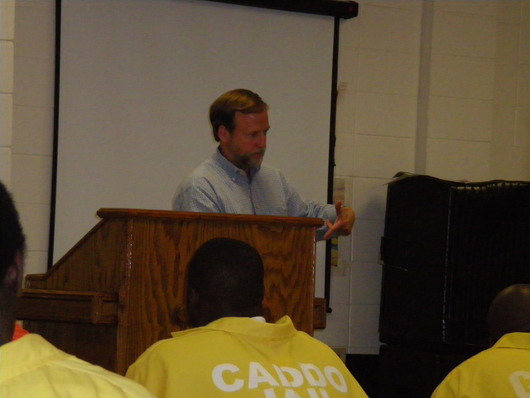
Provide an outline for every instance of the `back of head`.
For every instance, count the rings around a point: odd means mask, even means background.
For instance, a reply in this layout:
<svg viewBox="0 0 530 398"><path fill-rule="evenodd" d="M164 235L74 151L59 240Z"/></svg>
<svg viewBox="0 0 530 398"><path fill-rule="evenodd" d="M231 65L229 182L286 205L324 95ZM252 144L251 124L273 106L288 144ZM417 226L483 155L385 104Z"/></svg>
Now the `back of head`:
<svg viewBox="0 0 530 398"><path fill-rule="evenodd" d="M200 246L193 256L188 266L187 293L187 303L189 319L191 326L203 326L219 318L229 316L256 316L262 314L262 303L264 295L264 287L263 283L264 273L262 260L256 249L245 243L237 240L226 238L217 238L209 241Z"/></svg>
<svg viewBox="0 0 530 398"><path fill-rule="evenodd" d="M0 182L0 346L11 340L15 323L15 302L17 295L22 283L22 257L25 246L25 239L16 209L13 200L4 185Z"/></svg>
<svg viewBox="0 0 530 398"><path fill-rule="evenodd" d="M223 94L214 101L211 105L209 115L215 141L219 141L218 130L220 126L225 126L229 132L233 132L235 127L234 123L235 113L240 112L247 114L252 113L259 113L268 110L268 106L258 94L246 89L234 89Z"/></svg>
<svg viewBox="0 0 530 398"><path fill-rule="evenodd" d="M491 338L494 343L506 333L519 332L530 332L530 284L515 284L504 289L496 295L490 306L488 314L488 324Z"/></svg>
<svg viewBox="0 0 530 398"><path fill-rule="evenodd" d="M0 281L4 280L8 268L13 265L17 254L22 254L25 248L25 239L20 222L19 217L12 198L4 185L0 181Z"/></svg>

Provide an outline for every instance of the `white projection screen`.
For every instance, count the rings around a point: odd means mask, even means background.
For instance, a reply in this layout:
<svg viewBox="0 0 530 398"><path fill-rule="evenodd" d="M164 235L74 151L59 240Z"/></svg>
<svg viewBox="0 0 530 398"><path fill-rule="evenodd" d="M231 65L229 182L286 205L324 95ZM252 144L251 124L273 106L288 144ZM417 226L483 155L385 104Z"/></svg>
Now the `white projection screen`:
<svg viewBox="0 0 530 398"><path fill-rule="evenodd" d="M208 107L216 97L227 90L241 87L257 91L270 106L269 115L271 125L265 162L282 170L305 199L326 202L327 187L334 17L195 0L62 0L55 223L54 231L53 264L61 257L98 222L96 211L100 208L170 209L172 197L177 186L190 171L213 153L216 147L208 121ZM323 261L323 248L319 247L319 264Z"/></svg>

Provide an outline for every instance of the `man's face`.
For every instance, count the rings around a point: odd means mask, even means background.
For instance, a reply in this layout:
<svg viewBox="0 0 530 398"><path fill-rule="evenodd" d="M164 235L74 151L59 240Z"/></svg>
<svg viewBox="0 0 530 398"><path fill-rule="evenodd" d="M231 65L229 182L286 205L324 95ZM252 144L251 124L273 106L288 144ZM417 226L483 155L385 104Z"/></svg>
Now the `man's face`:
<svg viewBox="0 0 530 398"><path fill-rule="evenodd" d="M231 134L223 125L219 128L219 134L221 149L224 156L232 163L236 166L248 172L253 167L259 166L263 159L266 148L266 136L269 129L268 114L266 110L265 112L245 114L240 112L236 112L234 120L235 128Z"/></svg>

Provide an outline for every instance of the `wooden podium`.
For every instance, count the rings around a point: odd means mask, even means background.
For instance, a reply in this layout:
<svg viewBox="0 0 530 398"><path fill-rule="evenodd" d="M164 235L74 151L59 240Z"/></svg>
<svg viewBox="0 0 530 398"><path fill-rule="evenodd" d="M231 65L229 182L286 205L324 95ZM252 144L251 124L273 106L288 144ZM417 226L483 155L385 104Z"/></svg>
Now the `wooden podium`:
<svg viewBox="0 0 530 398"><path fill-rule="evenodd" d="M285 314L289 315L298 329L312 334L314 326L314 294L315 230L323 224L321 219L306 218L234 215L127 209L100 209L97 214L101 217L100 222L45 274L28 275L19 303L17 314L29 331L40 334L58 347L81 358L121 374L125 373L128 367L145 349L158 340L170 337L170 332L184 328L174 322L175 309L184 315L186 266L197 248L207 240L217 237L228 237L244 241L257 248L263 259L265 267L265 308L270 321L275 321Z"/></svg>

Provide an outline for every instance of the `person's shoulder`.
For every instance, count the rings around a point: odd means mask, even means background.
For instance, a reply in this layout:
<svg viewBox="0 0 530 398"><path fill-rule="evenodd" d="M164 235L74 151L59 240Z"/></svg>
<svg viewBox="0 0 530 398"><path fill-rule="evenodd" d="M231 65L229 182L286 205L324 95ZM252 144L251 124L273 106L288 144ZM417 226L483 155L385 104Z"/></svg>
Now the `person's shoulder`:
<svg viewBox="0 0 530 398"><path fill-rule="evenodd" d="M208 158L196 167L188 174L184 180L182 185L189 187L199 186L203 186L206 184L215 184L216 181L219 181L230 177L228 172L217 164L217 162L212 158Z"/></svg>
<svg viewBox="0 0 530 398"><path fill-rule="evenodd" d="M283 175L282 171L278 168L269 164L265 163L262 163L260 166L260 173L271 173L281 175Z"/></svg>
<svg viewBox="0 0 530 398"><path fill-rule="evenodd" d="M462 377L462 374L468 374L470 370L474 369L484 371L492 366L493 366L493 369L498 366L498 364L495 359L497 356L498 351L493 347L491 347L472 355L453 368L447 375L445 381L448 382Z"/></svg>
<svg viewBox="0 0 530 398"><path fill-rule="evenodd" d="M282 182L280 183L284 184L288 181L287 180L284 174L280 169L270 165L266 164L261 164L259 170L256 175L259 179L272 180Z"/></svg>
<svg viewBox="0 0 530 398"><path fill-rule="evenodd" d="M193 181L199 178L203 177L209 173L211 173L211 170L215 168L215 164L213 163L211 158L205 160L198 165L186 176L185 181Z"/></svg>
<svg viewBox="0 0 530 398"><path fill-rule="evenodd" d="M335 352L330 346L314 337L303 331L297 330L296 331L293 336L293 341L297 341L307 347L311 347L311 350L315 350L312 352L318 352L319 355L324 354L332 356L330 357L336 359L342 363L342 361Z"/></svg>
<svg viewBox="0 0 530 398"><path fill-rule="evenodd" d="M76 388L75 391L86 391L88 396L92 396L87 391L96 392L97 396L104 396L107 391L121 391L124 398L152 398L153 396L142 386L133 381L122 376L69 354L57 348L39 335L30 334L18 340L14 344L24 344L26 349L33 349L31 355L35 357L34 361L37 361L43 365L34 370L39 374L46 374L50 377L57 378L57 383L64 383L64 388L68 388L75 379ZM37 377L36 374L30 373L33 377Z"/></svg>
<svg viewBox="0 0 530 398"><path fill-rule="evenodd" d="M170 335L173 337L157 342L155 345L156 349L161 351L165 350L169 347L189 347L190 342L200 340L208 341L215 338L216 336L224 334L219 330L217 328L213 328L209 326L196 327L174 332Z"/></svg>
<svg viewBox="0 0 530 398"><path fill-rule="evenodd" d="M211 182L213 173L213 169L205 161L200 165L193 170L186 176L177 189L176 196L184 194L188 194L192 192L197 191L209 190L212 184Z"/></svg>
<svg viewBox="0 0 530 398"><path fill-rule="evenodd" d="M211 335L216 333L205 328L192 328L186 330L174 332L172 333L172 337L158 341L148 347L140 357L141 359L157 357L172 356L175 351L182 352L195 349L193 345L189 346L191 342L201 338L209 339L204 335Z"/></svg>
<svg viewBox="0 0 530 398"><path fill-rule="evenodd" d="M75 372L79 375L84 373L88 380L91 380L96 389L101 390L101 394L103 397L105 390L114 391L118 390L122 392L124 398L153 398L153 395L142 386L135 381L113 372L107 370L99 366L91 364L78 358L74 357L67 361L70 363L64 365L68 367L70 371Z"/></svg>
<svg viewBox="0 0 530 398"><path fill-rule="evenodd" d="M335 353L334 352L327 344L323 342L303 331L297 330L294 337L298 339L302 340L307 344L309 344L321 349L327 351L331 353Z"/></svg>
<svg viewBox="0 0 530 398"><path fill-rule="evenodd" d="M128 369L127 376L139 381L138 375L145 372L154 372L156 370L172 368L175 373L179 369L181 370L190 366L200 366L204 361L203 355L208 355L212 348L216 348L223 342L219 342L219 332L203 330L201 327L180 332L173 332L173 337L156 342L145 350Z"/></svg>

